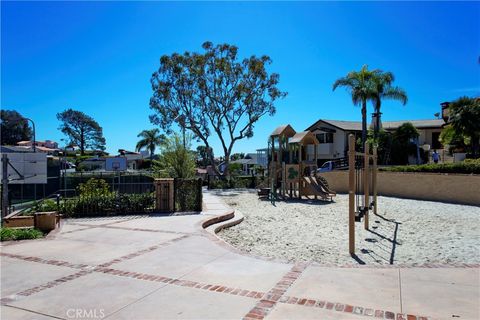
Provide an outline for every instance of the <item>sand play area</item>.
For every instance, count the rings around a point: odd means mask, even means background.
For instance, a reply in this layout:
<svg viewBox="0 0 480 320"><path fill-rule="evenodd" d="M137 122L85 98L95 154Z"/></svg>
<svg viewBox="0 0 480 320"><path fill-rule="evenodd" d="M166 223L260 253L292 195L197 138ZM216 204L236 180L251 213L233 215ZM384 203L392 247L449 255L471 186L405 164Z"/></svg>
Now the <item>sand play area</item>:
<svg viewBox="0 0 480 320"><path fill-rule="evenodd" d="M216 194L230 206L245 216L244 222L220 232L219 236L241 250L255 255L278 258L291 261L315 261L322 264L347 265L358 264L376 265L401 264L413 265L434 264L480 264L480 207L385 197L378 197L379 208L377 216L370 214L370 230L363 230L363 223L356 222L356 251L358 259L353 259L348 253L348 196L339 194L331 203L311 200L278 201L273 205L267 200L259 200L254 190L217 191Z"/></svg>

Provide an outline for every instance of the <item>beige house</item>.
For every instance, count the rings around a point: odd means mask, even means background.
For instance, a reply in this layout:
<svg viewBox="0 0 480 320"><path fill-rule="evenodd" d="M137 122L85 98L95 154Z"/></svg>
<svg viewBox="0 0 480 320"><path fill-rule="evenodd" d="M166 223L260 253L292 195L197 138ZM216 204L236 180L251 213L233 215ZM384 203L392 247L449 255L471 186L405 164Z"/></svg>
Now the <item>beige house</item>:
<svg viewBox="0 0 480 320"><path fill-rule="evenodd" d="M314 134L319 142L317 146L317 157L320 162L346 157L348 147L347 142L349 133L361 137L362 125L361 121L348 121L320 119L306 129ZM416 127L419 132L419 146L429 145L431 149L442 149L443 147L439 141L439 137L442 127L445 123L443 119L432 119L428 120L413 120L391 121L382 122L382 128L389 133L395 131L398 127L407 122L411 123ZM314 148L312 144L308 149L307 159L314 159Z"/></svg>

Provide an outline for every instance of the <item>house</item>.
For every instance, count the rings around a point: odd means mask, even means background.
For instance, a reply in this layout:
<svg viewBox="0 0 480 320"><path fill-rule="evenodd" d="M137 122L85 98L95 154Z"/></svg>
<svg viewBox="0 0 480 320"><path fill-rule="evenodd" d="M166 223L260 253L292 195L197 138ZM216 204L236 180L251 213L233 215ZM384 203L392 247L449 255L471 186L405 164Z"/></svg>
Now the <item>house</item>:
<svg viewBox="0 0 480 320"><path fill-rule="evenodd" d="M262 165L264 164L260 162L259 161L258 153L247 153L243 159L235 160L236 161L231 161L230 164L234 164L237 163L241 164L242 168L241 174L244 175L253 175L257 174L257 167L260 166L266 169L266 165Z"/></svg>
<svg viewBox="0 0 480 320"><path fill-rule="evenodd" d="M51 149L58 149L58 143L51 140L46 140L44 141L35 141L35 145L37 148L39 147ZM33 146L33 142L31 141L21 141L16 144L19 146Z"/></svg>
<svg viewBox="0 0 480 320"><path fill-rule="evenodd" d="M360 138L362 130L362 123L359 121L352 121L332 120L320 119L306 129L314 134L319 142L317 149L318 166L326 161L346 157L348 149L348 138L349 134L353 134ZM382 122L382 129L388 132L393 132L404 123L409 122L419 131L419 145L429 145L431 149L442 149L443 147L439 141L440 132L445 123L443 119L432 119L428 120L411 120ZM309 159L313 158L314 152L314 146L308 146L307 157Z"/></svg>

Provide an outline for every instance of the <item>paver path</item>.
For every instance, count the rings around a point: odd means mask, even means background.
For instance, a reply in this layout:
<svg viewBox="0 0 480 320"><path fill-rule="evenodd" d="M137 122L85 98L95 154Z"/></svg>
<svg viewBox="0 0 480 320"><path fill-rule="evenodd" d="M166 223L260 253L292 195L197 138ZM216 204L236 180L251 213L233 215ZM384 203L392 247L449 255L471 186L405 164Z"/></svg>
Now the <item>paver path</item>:
<svg viewBox="0 0 480 320"><path fill-rule="evenodd" d="M123 217L67 220L59 233L49 239L1 244L1 319L264 319L367 319L371 317L390 319L480 319L480 268L394 268L349 268L329 267L305 263L291 264L252 257L239 252L202 228L202 222L232 212L219 199L207 192L204 196L206 210L198 215L176 216L129 216Z"/></svg>

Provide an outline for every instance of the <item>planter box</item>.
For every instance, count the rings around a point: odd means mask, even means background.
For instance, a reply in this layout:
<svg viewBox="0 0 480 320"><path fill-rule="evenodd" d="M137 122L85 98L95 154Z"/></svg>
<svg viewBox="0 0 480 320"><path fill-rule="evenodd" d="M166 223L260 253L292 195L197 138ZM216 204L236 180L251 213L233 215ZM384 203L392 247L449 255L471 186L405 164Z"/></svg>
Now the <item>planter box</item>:
<svg viewBox="0 0 480 320"><path fill-rule="evenodd" d="M4 218L3 223L3 227L14 228L34 227L34 216L11 216L13 217L8 217Z"/></svg>
<svg viewBox="0 0 480 320"><path fill-rule="evenodd" d="M35 227L43 232L48 232L55 229L56 227L57 218L57 214L56 210L51 212L38 212L34 214L34 223Z"/></svg>

